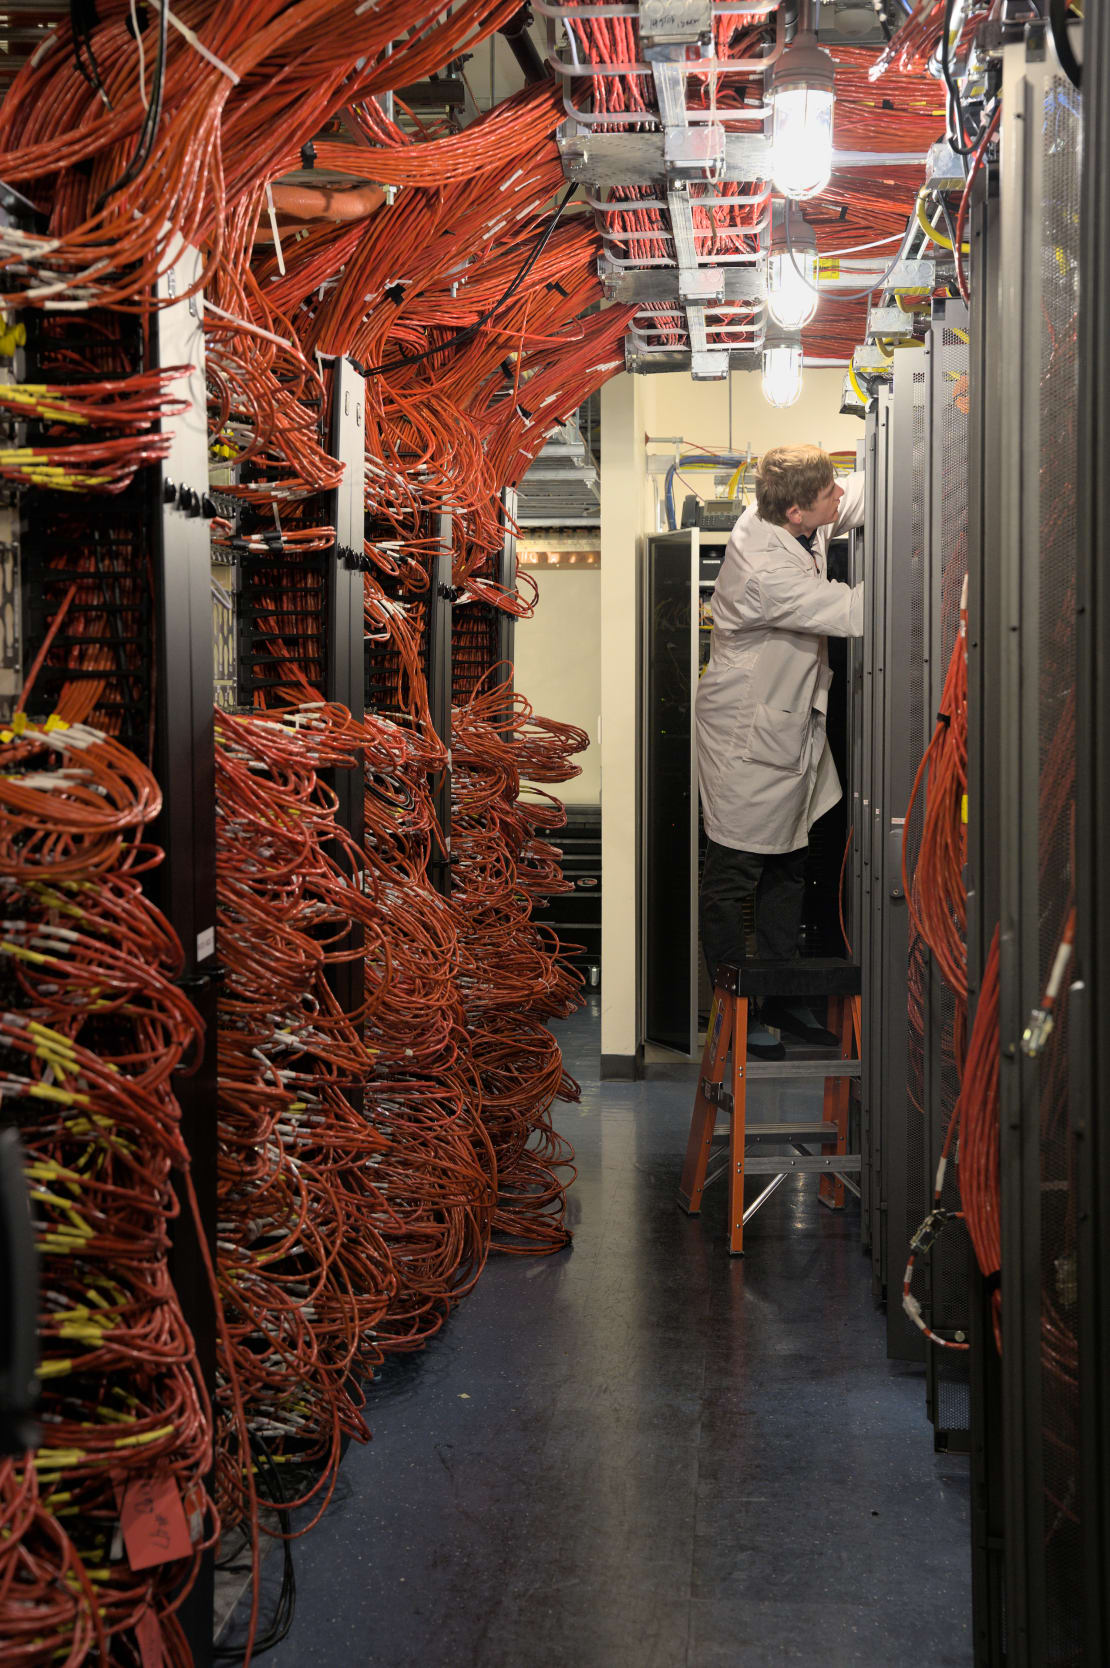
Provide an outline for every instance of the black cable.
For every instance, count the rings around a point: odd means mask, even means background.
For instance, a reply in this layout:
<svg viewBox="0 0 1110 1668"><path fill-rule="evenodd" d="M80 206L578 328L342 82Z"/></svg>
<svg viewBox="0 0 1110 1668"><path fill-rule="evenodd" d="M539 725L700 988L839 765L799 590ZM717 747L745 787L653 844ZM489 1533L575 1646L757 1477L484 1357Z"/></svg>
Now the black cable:
<svg viewBox="0 0 1110 1668"><path fill-rule="evenodd" d="M1068 31L1068 14L1069 0L1049 0L1048 20L1057 57L1061 67L1070 82L1078 90L1082 88L1082 67L1073 50Z"/></svg>
<svg viewBox="0 0 1110 1668"><path fill-rule="evenodd" d="M113 107L102 82L91 39L92 30L100 23L94 0L70 0L69 8L74 60L79 72L89 85L99 96L110 111ZM87 66L83 59L82 52L88 61Z"/></svg>
<svg viewBox="0 0 1110 1668"><path fill-rule="evenodd" d="M955 224L952 218L950 210L943 192L934 192L934 198L939 204L945 226L945 230L950 242L953 251L955 251L956 243L956 237Z"/></svg>
<svg viewBox="0 0 1110 1668"><path fill-rule="evenodd" d="M415 354L402 356L375 366L363 367L356 359L351 361L363 377L385 373L418 363L471 339L485 323L499 311L517 290L542 253L571 198L577 189L577 182L568 187L546 227L521 268L499 299L471 325L462 328L444 341Z"/></svg>
<svg viewBox="0 0 1110 1668"><path fill-rule="evenodd" d="M951 66L949 51L949 40L955 0L945 0L945 5L940 46L940 63L950 102L949 113L950 118L954 117L955 131L949 133L949 141L954 151L961 156L971 155L976 150L980 134L971 142L967 142L964 117L957 84Z"/></svg>
<svg viewBox="0 0 1110 1668"><path fill-rule="evenodd" d="M257 1656L272 1649L288 1635L294 1618L296 1599L296 1583L291 1540L291 1517L287 1506L278 1505L270 1509L275 1509L282 1535L282 1578L273 1616L265 1630L254 1643L252 1655ZM280 1468L274 1461L263 1439L256 1433L251 1433L250 1442L259 1478L265 1477L268 1491L274 1501L285 1498L285 1487ZM214 1662L242 1663L244 1649L241 1645L214 1645L212 1652ZM216 1566L226 1573L246 1573L250 1566L225 1563Z"/></svg>
<svg viewBox="0 0 1110 1668"><path fill-rule="evenodd" d="M102 193L95 206L94 212L99 213L110 197L132 182L149 158L161 119L163 100L165 71L168 43L168 22L169 0L157 0L159 17L159 30L158 49L149 103L135 153L123 173Z"/></svg>

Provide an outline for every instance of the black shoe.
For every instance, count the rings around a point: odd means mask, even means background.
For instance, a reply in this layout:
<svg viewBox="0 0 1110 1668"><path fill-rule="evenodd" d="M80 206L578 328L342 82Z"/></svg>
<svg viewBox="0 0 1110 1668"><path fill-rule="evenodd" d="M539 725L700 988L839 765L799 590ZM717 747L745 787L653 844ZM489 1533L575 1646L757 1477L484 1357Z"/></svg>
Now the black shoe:
<svg viewBox="0 0 1110 1668"><path fill-rule="evenodd" d="M839 1046L840 1040L835 1034L819 1024L811 1009L804 1002L770 999L761 1003L760 1018L763 1024L774 1027L784 1034L813 1046L831 1047Z"/></svg>
<svg viewBox="0 0 1110 1668"><path fill-rule="evenodd" d="M754 1020L749 1023L747 1034L746 1051L748 1058L773 1061L785 1059L786 1051L782 1042L775 1039L759 1020Z"/></svg>

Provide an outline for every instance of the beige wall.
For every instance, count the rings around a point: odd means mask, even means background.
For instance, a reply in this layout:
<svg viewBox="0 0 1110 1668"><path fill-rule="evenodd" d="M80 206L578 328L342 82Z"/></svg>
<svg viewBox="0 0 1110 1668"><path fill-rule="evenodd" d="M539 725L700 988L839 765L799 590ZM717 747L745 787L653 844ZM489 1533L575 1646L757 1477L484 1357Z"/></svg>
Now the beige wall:
<svg viewBox="0 0 1110 1668"><path fill-rule="evenodd" d="M639 553L644 536L653 529L654 499L646 472L645 435L681 435L690 448L729 449L729 384L695 382L684 373L645 377L617 376L602 392L601 740L600 755L603 853L602 1055L634 1057L639 1043L638 859L640 838L637 791L639 725L637 707L637 578ZM786 409L771 408L762 398L759 374L734 372L731 381L732 450L757 453L779 443L812 442L831 450L854 448L864 429L859 419L839 415L844 371L807 369L800 401Z"/></svg>
<svg viewBox="0 0 1110 1668"><path fill-rule="evenodd" d="M864 433L861 419L839 414L844 375L842 369L805 369L802 396L793 407L772 408L762 397L760 372L734 372L729 382L696 383L685 372L649 378L654 386L656 421L651 434L682 435L691 449L702 447L758 454L774 445L809 442L829 450L852 449ZM731 449L729 410L731 393Z"/></svg>
<svg viewBox="0 0 1110 1668"><path fill-rule="evenodd" d="M601 768L598 733L601 693L600 569L553 569L528 571L539 587L539 600L534 617L516 623L514 659L516 687L524 694L537 714L574 724L589 732L590 748L575 758L583 773L570 782L555 785L550 790L568 804L599 804Z"/></svg>

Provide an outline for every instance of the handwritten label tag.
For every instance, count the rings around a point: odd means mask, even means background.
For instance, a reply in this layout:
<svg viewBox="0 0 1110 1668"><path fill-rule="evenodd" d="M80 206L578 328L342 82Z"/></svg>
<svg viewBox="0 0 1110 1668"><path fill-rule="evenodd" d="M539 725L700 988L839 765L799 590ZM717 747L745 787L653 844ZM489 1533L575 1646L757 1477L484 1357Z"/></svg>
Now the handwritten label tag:
<svg viewBox="0 0 1110 1668"><path fill-rule="evenodd" d="M157 1615L153 1610L147 1609L142 1613L134 1629L140 1652L142 1668L165 1668L165 1658L162 1632Z"/></svg>
<svg viewBox="0 0 1110 1668"><path fill-rule="evenodd" d="M135 1572L190 1555L192 1547L188 1526L176 1483L172 1476L131 1480L126 1488L120 1510L120 1519L129 1565Z"/></svg>

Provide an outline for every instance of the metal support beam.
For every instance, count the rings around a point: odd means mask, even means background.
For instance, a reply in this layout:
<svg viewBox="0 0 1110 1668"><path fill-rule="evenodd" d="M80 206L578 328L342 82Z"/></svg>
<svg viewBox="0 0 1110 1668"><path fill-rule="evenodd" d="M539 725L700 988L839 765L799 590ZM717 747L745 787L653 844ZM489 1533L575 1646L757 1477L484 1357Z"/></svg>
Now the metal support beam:
<svg viewBox="0 0 1110 1668"><path fill-rule="evenodd" d="M337 360L333 375L330 440L332 454L344 464L344 472L330 509L337 540L327 569L326 698L348 708L356 720L363 716L365 697L363 591L362 557L363 547L365 460L364 404L366 384L350 360ZM364 788L362 768L329 771L329 781L338 798L337 817L360 851L363 843L364 815ZM329 982L345 1012L356 1012L362 1005L364 986L364 963L361 956L329 968ZM361 926L353 926L352 935L362 933ZM352 885L360 884L356 875L352 875Z"/></svg>
<svg viewBox="0 0 1110 1668"><path fill-rule="evenodd" d="M445 513L439 516L437 529L439 549L431 560L431 582L428 600L428 656L426 670L430 710L435 731L450 753L451 744L452 650L452 613L454 597L452 582L452 515ZM434 848L429 867L433 883L438 891L447 894L451 889L450 866L451 830L451 764L433 784L433 804L447 846L444 854Z"/></svg>
<svg viewBox="0 0 1110 1668"><path fill-rule="evenodd" d="M200 511L208 488L203 303L199 294L175 302L201 274L199 251L184 248L156 285L162 306L151 314L152 351L158 365L192 367L171 389L190 405L182 415L162 419L171 436L170 454L150 478L152 536L154 541L154 603L158 669L154 772L163 792L163 810L151 833L166 857L155 873L159 904L181 941L185 959L182 981L205 1026L203 1051L196 1069L173 1080L203 1228L214 1257L216 1221L216 873L213 632L209 535ZM211 1294L191 1215L186 1207L173 1226L171 1276L196 1345L198 1363L210 1390L214 1389L216 1329ZM214 1574L212 1554L205 1555L197 1581L180 1614L197 1668L211 1663Z"/></svg>

